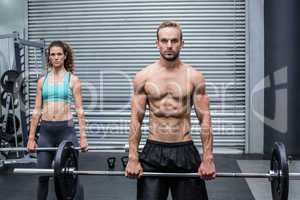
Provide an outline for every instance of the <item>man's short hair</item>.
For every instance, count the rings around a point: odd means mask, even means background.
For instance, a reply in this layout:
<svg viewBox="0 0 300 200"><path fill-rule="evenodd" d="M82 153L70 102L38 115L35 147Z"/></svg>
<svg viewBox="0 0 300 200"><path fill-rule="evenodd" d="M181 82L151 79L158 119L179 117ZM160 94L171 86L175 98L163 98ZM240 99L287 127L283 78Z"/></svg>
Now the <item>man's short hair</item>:
<svg viewBox="0 0 300 200"><path fill-rule="evenodd" d="M168 27L173 27L179 30L180 32L180 37L181 41L183 39L181 26L180 25L178 22L174 21L165 21L161 23L157 29L156 33L157 39L158 41L159 37L158 32L159 34L160 29Z"/></svg>

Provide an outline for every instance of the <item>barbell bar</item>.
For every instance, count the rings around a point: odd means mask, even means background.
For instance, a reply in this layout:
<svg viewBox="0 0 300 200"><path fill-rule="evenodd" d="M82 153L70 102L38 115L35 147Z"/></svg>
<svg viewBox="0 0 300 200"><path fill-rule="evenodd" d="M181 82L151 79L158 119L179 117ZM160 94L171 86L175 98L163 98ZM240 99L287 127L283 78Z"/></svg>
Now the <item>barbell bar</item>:
<svg viewBox="0 0 300 200"><path fill-rule="evenodd" d="M63 141L58 148L54 161L53 169L28 169L18 168L14 169L14 174L35 174L49 176L53 176L54 180L55 192L58 200L69 200L73 199L77 191L78 179L78 175L91 175L114 176L124 176L124 171L82 171L78 170L78 154L76 150L74 150L72 142L68 141ZM276 142L273 148L270 165L270 169L268 173L217 173L216 177L229 177L236 178L234 177L251 178L266 178L270 181L273 200L288 200L289 186L289 179L300 180L300 173L289 173L288 164L286 154L285 146L281 143ZM141 176L170 177L201 177L196 173L167 173L145 172Z"/></svg>
<svg viewBox="0 0 300 200"><path fill-rule="evenodd" d="M267 178L271 179L276 177L281 176L281 172L278 172L270 170L270 172L268 173L244 173L220 172L216 173L216 177L220 177L227 178L225 177L238 178ZM123 171L80 171L76 170L73 168L65 168L67 169L62 169L61 173L75 175L86 175L111 176L124 176L125 172ZM142 176L147 177L169 177L196 178L200 178L199 174L195 173L170 173L148 172L143 172ZM48 169L28 168L15 168L13 171L14 174L29 174L50 176L54 176L54 169ZM300 180L300 173L289 173L289 178L295 180Z"/></svg>
<svg viewBox="0 0 300 200"><path fill-rule="evenodd" d="M9 147L5 148L0 148L0 152L22 152L20 151L28 152L28 149L24 147ZM106 147L89 147L88 150L116 150L120 150L120 147L112 147L108 146ZM35 151L57 151L58 149L58 147L39 147L35 148ZM73 148L75 150L81 150L80 147L70 147Z"/></svg>

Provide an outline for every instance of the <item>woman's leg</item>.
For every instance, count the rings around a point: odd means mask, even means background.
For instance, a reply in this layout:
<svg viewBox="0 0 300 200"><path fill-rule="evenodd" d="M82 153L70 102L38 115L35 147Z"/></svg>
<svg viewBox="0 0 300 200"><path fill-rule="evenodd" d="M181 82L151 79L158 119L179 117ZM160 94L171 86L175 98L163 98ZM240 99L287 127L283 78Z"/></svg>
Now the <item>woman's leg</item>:
<svg viewBox="0 0 300 200"><path fill-rule="evenodd" d="M52 162L54 158L55 154L55 152L37 152L37 167L40 168L52 168ZM38 180L37 200L46 200L48 195L49 176L40 176ZM38 147L50 147L52 146L51 141L48 135L51 135L47 132L47 128L44 126L46 125L41 124L40 136L38 140Z"/></svg>

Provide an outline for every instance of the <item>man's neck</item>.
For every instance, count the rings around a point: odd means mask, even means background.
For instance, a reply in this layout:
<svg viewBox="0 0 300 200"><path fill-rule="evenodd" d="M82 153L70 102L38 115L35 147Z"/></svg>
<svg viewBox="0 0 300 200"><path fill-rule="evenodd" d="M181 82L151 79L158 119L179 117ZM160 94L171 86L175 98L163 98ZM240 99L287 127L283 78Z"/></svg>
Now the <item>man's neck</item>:
<svg viewBox="0 0 300 200"><path fill-rule="evenodd" d="M178 69L181 65L182 64L180 59L178 59L178 58L173 61L169 61L161 57L160 56L159 62L158 60L160 66L161 66L167 69L167 70L171 70Z"/></svg>

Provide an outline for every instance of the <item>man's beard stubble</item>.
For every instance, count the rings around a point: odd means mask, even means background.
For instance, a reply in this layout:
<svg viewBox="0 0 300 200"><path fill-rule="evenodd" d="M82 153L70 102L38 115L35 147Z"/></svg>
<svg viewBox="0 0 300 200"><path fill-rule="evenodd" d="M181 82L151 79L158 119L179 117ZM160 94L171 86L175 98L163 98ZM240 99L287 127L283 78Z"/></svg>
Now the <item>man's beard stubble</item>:
<svg viewBox="0 0 300 200"><path fill-rule="evenodd" d="M162 53L159 54L166 60L169 61L175 61L179 56L179 52L176 52L173 57L169 58L171 57L167 57Z"/></svg>

